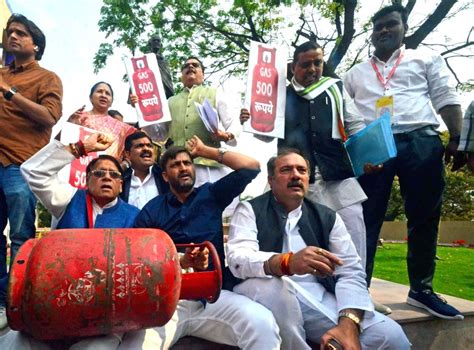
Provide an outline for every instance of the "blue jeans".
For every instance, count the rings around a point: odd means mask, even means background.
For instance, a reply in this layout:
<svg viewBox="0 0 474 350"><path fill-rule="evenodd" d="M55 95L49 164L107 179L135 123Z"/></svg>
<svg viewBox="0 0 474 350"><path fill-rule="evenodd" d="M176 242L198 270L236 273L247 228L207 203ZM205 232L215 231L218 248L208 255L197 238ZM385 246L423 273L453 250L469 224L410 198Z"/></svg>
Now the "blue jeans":
<svg viewBox="0 0 474 350"><path fill-rule="evenodd" d="M6 296L8 281L8 275L6 263L7 243L6 237L3 233L8 219L10 226L10 231L9 235L11 242L11 250L10 263L12 263L17 251L24 242L35 236L35 215L36 199L21 174L19 166L15 165L10 165L6 167L0 166L0 306L6 305Z"/></svg>

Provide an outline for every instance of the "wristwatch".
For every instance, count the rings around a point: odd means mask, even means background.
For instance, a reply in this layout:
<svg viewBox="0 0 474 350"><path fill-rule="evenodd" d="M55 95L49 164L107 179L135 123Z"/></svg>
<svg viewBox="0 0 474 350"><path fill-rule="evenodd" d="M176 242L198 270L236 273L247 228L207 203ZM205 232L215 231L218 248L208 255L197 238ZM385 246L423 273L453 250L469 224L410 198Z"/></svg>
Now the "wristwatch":
<svg viewBox="0 0 474 350"><path fill-rule="evenodd" d="M11 87L10 90L7 91L3 94L5 99L9 101L11 100L13 96L17 93L17 89L15 87Z"/></svg>
<svg viewBox="0 0 474 350"><path fill-rule="evenodd" d="M218 150L219 153L217 161L220 163L224 162L223 161L223 157L224 155L227 151L228 150L222 147L218 148Z"/></svg>
<svg viewBox="0 0 474 350"><path fill-rule="evenodd" d="M362 333L362 331L360 323L361 321L359 317L355 314L351 312L345 311L341 311L339 314L339 318L343 317L348 318L355 323L359 331L359 333Z"/></svg>

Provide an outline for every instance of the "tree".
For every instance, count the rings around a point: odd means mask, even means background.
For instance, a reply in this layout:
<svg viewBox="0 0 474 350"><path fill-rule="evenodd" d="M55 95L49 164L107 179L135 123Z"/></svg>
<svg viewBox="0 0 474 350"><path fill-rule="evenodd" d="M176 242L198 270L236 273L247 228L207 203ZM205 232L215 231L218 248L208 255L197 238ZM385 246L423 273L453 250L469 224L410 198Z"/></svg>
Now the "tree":
<svg viewBox="0 0 474 350"><path fill-rule="evenodd" d="M304 40L314 40L321 44L329 54L328 61L335 69L345 59L345 68L350 67L366 55L369 46L370 16L361 22L358 15L365 7L356 0L315 0L283 1L275 0L259 1L235 0L231 3L214 0L164 0L151 4L146 0L104 0L99 27L112 42L102 43L95 56L94 65L96 71L105 66L107 56L113 53L115 47L124 47L134 53L139 49L146 52L146 41L151 34L157 31L161 34L168 59L172 68L177 68L184 58L194 53L211 61L208 76L218 72L226 76L233 75L240 76L246 69L250 40L296 46ZM456 8L457 0L442 0L430 9L428 15L420 22L412 26L406 38L406 45L410 48L417 48L433 30L444 20L450 19L460 12L474 6L466 0ZM452 57L473 44L469 35L464 43L446 43L429 45L442 45L445 56ZM407 0L405 6L410 14L418 1ZM392 0L391 3L404 3L400 0ZM380 1L380 5L387 5L388 1Z"/></svg>
<svg viewBox="0 0 474 350"><path fill-rule="evenodd" d="M51 215L41 202L37 202L37 209L38 219L37 224L38 228L43 228L52 226L51 225L51 221L52 217Z"/></svg>

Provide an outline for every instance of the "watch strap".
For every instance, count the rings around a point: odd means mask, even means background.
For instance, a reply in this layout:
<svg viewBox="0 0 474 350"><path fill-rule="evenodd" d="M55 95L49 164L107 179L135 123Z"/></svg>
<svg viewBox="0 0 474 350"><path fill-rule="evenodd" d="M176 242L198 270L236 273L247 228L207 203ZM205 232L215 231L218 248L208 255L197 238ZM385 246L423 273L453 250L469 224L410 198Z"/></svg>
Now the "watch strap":
<svg viewBox="0 0 474 350"><path fill-rule="evenodd" d="M217 161L220 163L224 162L223 161L223 157L224 155L227 151L228 150L222 147L221 147L219 148L218 149L218 153L219 153Z"/></svg>
<svg viewBox="0 0 474 350"><path fill-rule="evenodd" d="M360 334L362 331L360 323L361 322L360 318L356 315L354 313L345 311L341 311L339 314L339 318L343 317L348 318L356 324Z"/></svg>

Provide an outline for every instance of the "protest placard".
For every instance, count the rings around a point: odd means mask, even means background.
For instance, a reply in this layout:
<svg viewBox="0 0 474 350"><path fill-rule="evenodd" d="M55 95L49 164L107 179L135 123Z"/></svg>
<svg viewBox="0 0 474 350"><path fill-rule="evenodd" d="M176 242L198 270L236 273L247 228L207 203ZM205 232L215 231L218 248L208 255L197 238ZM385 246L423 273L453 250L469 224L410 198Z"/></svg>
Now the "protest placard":
<svg viewBox="0 0 474 350"><path fill-rule="evenodd" d="M248 76L245 103L245 107L250 111L250 121L244 124L244 131L272 137L284 138L284 120L286 96L286 50L258 42L251 41L250 50Z"/></svg>
<svg viewBox="0 0 474 350"><path fill-rule="evenodd" d="M123 59L130 84L132 94L138 96L138 102L135 108L140 127L148 126L153 124L166 122L171 120L171 116L169 110L159 68L157 63L155 54L147 54L139 57L131 57L124 56Z"/></svg>

